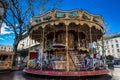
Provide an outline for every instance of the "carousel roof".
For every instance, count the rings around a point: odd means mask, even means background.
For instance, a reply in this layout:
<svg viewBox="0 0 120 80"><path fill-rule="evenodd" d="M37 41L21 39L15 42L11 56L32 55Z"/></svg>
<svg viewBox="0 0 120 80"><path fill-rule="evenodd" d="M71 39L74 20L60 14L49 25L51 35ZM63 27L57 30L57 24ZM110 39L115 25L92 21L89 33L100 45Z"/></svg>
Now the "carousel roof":
<svg viewBox="0 0 120 80"><path fill-rule="evenodd" d="M91 27L92 36L92 40L95 36L97 38L93 40L93 41L97 39L100 39L101 37L104 33L105 32L103 27L102 26L104 22L103 18L101 16L92 14L87 12L88 11L82 10L72 10L68 11L58 10L52 10L54 11L49 11L39 16L35 16L32 18L31 18L28 28L30 34L32 34L32 39L34 39L38 41L41 40L43 29L45 33L45 34L56 31L60 30L64 30L66 29L65 26L68 26L69 28L69 30L73 30L78 31L78 30L82 32L86 33L86 35L90 35L90 30L89 30Z"/></svg>

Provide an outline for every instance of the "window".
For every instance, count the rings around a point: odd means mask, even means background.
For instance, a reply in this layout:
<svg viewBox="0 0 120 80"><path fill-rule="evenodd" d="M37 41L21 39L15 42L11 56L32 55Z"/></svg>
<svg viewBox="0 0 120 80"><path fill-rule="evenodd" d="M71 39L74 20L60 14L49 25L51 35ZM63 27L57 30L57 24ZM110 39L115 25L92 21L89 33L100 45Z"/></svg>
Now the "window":
<svg viewBox="0 0 120 80"><path fill-rule="evenodd" d="M75 12L71 12L70 11L69 16L78 16L78 12L74 11Z"/></svg>
<svg viewBox="0 0 120 80"><path fill-rule="evenodd" d="M119 44L116 44L117 49L119 46Z"/></svg>
<svg viewBox="0 0 120 80"><path fill-rule="evenodd" d="M51 19L53 17L49 14L47 14L43 16L43 20L47 21Z"/></svg>
<svg viewBox="0 0 120 80"><path fill-rule="evenodd" d="M57 18L64 17L65 17L65 13L63 12L56 12L56 16Z"/></svg>
<svg viewBox="0 0 120 80"><path fill-rule="evenodd" d="M109 49L109 45L105 48Z"/></svg>
<svg viewBox="0 0 120 80"><path fill-rule="evenodd" d="M105 55L107 52L107 50L105 50Z"/></svg>
<svg viewBox="0 0 120 80"><path fill-rule="evenodd" d="M111 45L112 49L114 46L115 45Z"/></svg>
<svg viewBox="0 0 120 80"><path fill-rule="evenodd" d="M10 47L9 50L10 51L11 51Z"/></svg>
<svg viewBox="0 0 120 80"><path fill-rule="evenodd" d="M110 50L108 50L108 53L110 53Z"/></svg>
<svg viewBox="0 0 120 80"><path fill-rule="evenodd" d="M117 49L117 52L120 53L120 49Z"/></svg>
<svg viewBox="0 0 120 80"><path fill-rule="evenodd" d="M108 44L108 41L106 41L106 44Z"/></svg>
<svg viewBox="0 0 120 80"><path fill-rule="evenodd" d="M120 54L118 54L119 59L120 58Z"/></svg>
<svg viewBox="0 0 120 80"><path fill-rule="evenodd" d="M113 40L111 40L111 43L113 43Z"/></svg>
<svg viewBox="0 0 120 80"><path fill-rule="evenodd" d="M116 43L118 43L118 40L115 40Z"/></svg>
<svg viewBox="0 0 120 80"><path fill-rule="evenodd" d="M36 18L35 21L37 22L41 22L41 19L40 18Z"/></svg>
<svg viewBox="0 0 120 80"><path fill-rule="evenodd" d="M112 53L114 53L114 49L113 48Z"/></svg>

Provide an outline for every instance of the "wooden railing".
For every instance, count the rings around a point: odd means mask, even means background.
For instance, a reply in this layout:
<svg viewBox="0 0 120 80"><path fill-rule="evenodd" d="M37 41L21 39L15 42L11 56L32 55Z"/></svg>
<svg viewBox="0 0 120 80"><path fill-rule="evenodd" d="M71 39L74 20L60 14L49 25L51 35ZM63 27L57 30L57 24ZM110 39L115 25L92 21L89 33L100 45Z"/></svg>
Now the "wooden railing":
<svg viewBox="0 0 120 80"><path fill-rule="evenodd" d="M77 56L76 57L76 52L69 52L69 55L73 62L75 67L76 67L76 70L80 70L80 65L81 65L79 60Z"/></svg>

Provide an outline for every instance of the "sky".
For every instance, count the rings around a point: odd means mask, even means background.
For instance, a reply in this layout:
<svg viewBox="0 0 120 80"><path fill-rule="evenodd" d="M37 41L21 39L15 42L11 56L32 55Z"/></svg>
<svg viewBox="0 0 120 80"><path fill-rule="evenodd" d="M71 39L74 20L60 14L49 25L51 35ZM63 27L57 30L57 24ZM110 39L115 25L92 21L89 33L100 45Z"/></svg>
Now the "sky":
<svg viewBox="0 0 120 80"><path fill-rule="evenodd" d="M101 15L106 23L107 24L106 31L107 34L117 33L120 32L120 22L119 24L120 20L120 0L63 0L63 2L61 2L60 7L59 9L66 10L80 9L87 10L89 13ZM3 26L1 30L0 39L0 44L9 45L13 45L14 39L14 35L12 31L8 31L7 27L8 29L9 27L4 24L3 25Z"/></svg>

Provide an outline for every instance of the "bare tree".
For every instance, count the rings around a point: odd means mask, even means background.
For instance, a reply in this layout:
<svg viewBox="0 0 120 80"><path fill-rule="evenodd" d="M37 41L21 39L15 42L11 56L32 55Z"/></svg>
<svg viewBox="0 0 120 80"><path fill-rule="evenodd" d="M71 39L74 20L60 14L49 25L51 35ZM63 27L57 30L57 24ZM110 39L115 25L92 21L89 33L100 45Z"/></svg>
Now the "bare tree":
<svg viewBox="0 0 120 80"><path fill-rule="evenodd" d="M106 22L104 20L102 25L105 30L105 35L109 35L113 33L112 32L110 28Z"/></svg>
<svg viewBox="0 0 120 80"><path fill-rule="evenodd" d="M62 0L6 0L8 3L9 4L8 9L6 15L6 17L4 21L9 27L10 25L10 29L11 27L15 35L14 43L13 47L14 45L14 50L15 54L17 52L17 48L18 44L22 38L23 37L22 33L26 30L26 26L30 19L31 18L35 15L41 14L46 11L48 10L55 9Z"/></svg>

